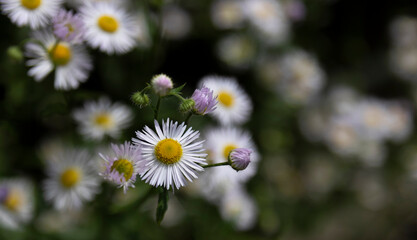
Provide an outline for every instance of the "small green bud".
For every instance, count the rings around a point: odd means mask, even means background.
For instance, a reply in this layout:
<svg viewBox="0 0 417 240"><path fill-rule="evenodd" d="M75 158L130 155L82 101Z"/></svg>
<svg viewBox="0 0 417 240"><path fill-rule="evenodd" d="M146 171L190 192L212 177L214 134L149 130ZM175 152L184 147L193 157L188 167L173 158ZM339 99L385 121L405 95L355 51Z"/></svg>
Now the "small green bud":
<svg viewBox="0 0 417 240"><path fill-rule="evenodd" d="M148 95L144 94L141 92L137 92L133 94L131 98L132 102L137 105L141 108L148 106L150 102Z"/></svg>
<svg viewBox="0 0 417 240"><path fill-rule="evenodd" d="M23 54L21 50L18 46L12 46L7 49L7 53L9 57L17 62L22 62L23 58Z"/></svg>
<svg viewBox="0 0 417 240"><path fill-rule="evenodd" d="M192 99L185 99L180 105L179 110L184 113L188 112L192 110L193 110L193 109L195 105L195 101Z"/></svg>

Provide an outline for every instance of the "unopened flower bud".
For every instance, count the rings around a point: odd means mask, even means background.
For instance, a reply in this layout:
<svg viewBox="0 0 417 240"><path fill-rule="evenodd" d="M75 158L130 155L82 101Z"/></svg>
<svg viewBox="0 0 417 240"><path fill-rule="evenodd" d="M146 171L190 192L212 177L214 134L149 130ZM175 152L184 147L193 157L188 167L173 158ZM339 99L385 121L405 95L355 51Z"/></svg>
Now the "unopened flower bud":
<svg viewBox="0 0 417 240"><path fill-rule="evenodd" d="M23 54L21 50L18 46L12 46L7 49L7 53L9 57L18 62L21 62L23 59Z"/></svg>
<svg viewBox="0 0 417 240"><path fill-rule="evenodd" d="M212 90L208 88L203 86L201 89L196 89L193 94L191 98L195 101L194 112L197 114L204 115L211 112L216 109L217 102L216 97L213 97L213 92Z"/></svg>
<svg viewBox="0 0 417 240"><path fill-rule="evenodd" d="M150 102L148 95L144 94L140 92L137 92L133 94L131 98L133 102L141 108L148 106Z"/></svg>
<svg viewBox="0 0 417 240"><path fill-rule="evenodd" d="M250 161L250 156L252 152L252 150L245 148L235 148L237 149L233 149L229 155L229 160L231 167L237 171L244 170L249 165Z"/></svg>
<svg viewBox="0 0 417 240"><path fill-rule="evenodd" d="M195 105L195 101L192 99L185 99L180 105L179 110L184 113L188 112L192 110L193 110L193 109Z"/></svg>
<svg viewBox="0 0 417 240"><path fill-rule="evenodd" d="M152 87L155 93L160 96L164 96L168 94L173 87L173 83L171 79L171 78L164 74L160 74L155 76L154 76L151 82Z"/></svg>

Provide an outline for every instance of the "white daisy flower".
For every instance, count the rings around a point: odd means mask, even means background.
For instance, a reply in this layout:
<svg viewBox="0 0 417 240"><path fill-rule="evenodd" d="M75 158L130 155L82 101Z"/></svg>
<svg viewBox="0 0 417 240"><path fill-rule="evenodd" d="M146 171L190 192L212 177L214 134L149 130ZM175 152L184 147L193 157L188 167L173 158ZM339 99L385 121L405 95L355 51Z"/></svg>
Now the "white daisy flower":
<svg viewBox="0 0 417 240"><path fill-rule="evenodd" d="M99 183L92 158L85 151L77 150L67 150L60 153L55 156L55 161L47 161L47 171L48 179L45 180L43 184L44 194L46 200L53 203L54 207L59 210L72 209L79 209L83 204L83 202L92 200L92 199L98 191Z"/></svg>
<svg viewBox="0 0 417 240"><path fill-rule="evenodd" d="M134 184L136 180L136 176L143 171L144 163L141 159L141 148L138 146L133 146L128 142L126 142L122 145L116 145L112 144L111 146L115 154L108 156L100 153L101 158L105 160L106 169L100 175L109 180L119 185L119 187L123 187L124 194L129 187L135 188Z"/></svg>
<svg viewBox="0 0 417 240"><path fill-rule="evenodd" d="M135 144L142 146L142 157L146 164L145 170L141 175L142 180L156 187L162 186L168 189L176 187L178 189L186 184L186 180L191 181L197 178L196 172L200 172L204 170L202 166L206 164L205 158L207 154L204 153L203 145L203 141L198 141L199 132L187 127L184 123L179 124L168 119L162 122L162 128L155 119L155 125L156 133L147 126L141 131L136 132L138 139L134 138L132 139Z"/></svg>
<svg viewBox="0 0 417 240"><path fill-rule="evenodd" d="M0 224L6 228L15 229L19 228L23 224L28 222L32 218L34 201L33 196L33 187L31 183L27 180L23 179L10 179L6 180L2 180L0 183Z"/></svg>
<svg viewBox="0 0 417 240"><path fill-rule="evenodd" d="M2 10L4 14L7 14L11 21L20 27L29 25L33 29L39 28L48 24L52 17L56 15L61 6L62 0L0 0Z"/></svg>
<svg viewBox="0 0 417 240"><path fill-rule="evenodd" d="M78 109L73 112L73 117L79 124L79 130L82 135L89 139L100 140L106 135L115 138L119 137L121 130L127 127L130 123L132 118L132 114L131 110L127 107L121 104L117 103L112 104L108 98L100 98L97 102L91 101L85 103L84 108Z"/></svg>
<svg viewBox="0 0 417 240"><path fill-rule="evenodd" d="M42 81L49 73L55 69L55 80L54 85L56 89L61 89L66 90L78 88L79 84L86 81L92 68L91 60L85 49L82 45L71 45L65 42L58 42L52 33L44 30L45 31L38 31L33 34L33 37L41 42L43 46L33 42L26 44L26 50L25 54L28 58L32 58L27 61L27 64L30 68L27 75L34 77L35 81Z"/></svg>
<svg viewBox="0 0 417 240"><path fill-rule="evenodd" d="M208 76L203 78L200 82L200 86L204 86L213 90L213 95L217 97L218 102L217 107L211 114L223 125L242 124L248 120L252 111L252 103L249 97L246 93L237 82L234 78L215 76Z"/></svg>
<svg viewBox="0 0 417 240"><path fill-rule="evenodd" d="M87 3L79 9L87 29L85 37L89 45L95 48L99 48L99 50L109 54L120 54L125 53L133 49L136 45L136 38L138 34L138 29L135 25L135 19L128 14L125 10L115 4L104 2L99 2L95 3Z"/></svg>

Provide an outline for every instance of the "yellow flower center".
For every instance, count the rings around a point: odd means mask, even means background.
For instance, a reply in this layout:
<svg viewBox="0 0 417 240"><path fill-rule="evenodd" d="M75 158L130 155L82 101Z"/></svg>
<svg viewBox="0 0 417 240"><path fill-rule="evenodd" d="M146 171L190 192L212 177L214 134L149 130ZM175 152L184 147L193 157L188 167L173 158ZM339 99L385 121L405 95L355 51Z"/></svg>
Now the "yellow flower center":
<svg viewBox="0 0 417 240"><path fill-rule="evenodd" d="M98 24L100 28L104 31L109 32L107 33L112 33L116 31L117 31L119 23L118 22L114 17L107 15L102 15L98 20Z"/></svg>
<svg viewBox="0 0 417 240"><path fill-rule="evenodd" d="M226 160L229 158L229 155L231 151L237 148L237 146L233 144L229 144L225 146L223 152L224 156Z"/></svg>
<svg viewBox="0 0 417 240"><path fill-rule="evenodd" d="M103 128L107 129L112 127L114 122L110 115L106 113L99 113L101 114L97 114L94 119L95 124Z"/></svg>
<svg viewBox="0 0 417 240"><path fill-rule="evenodd" d="M60 179L63 186L67 188L70 188L77 184L80 180L81 178L79 170L75 168L69 168L63 172Z"/></svg>
<svg viewBox="0 0 417 240"><path fill-rule="evenodd" d="M50 55L52 59L53 62L57 65L66 65L70 60L72 56L71 50L68 46L64 44L58 43L54 49L53 47L48 51L50 51Z"/></svg>
<svg viewBox="0 0 417 240"><path fill-rule="evenodd" d="M165 139L160 141L159 141L155 148L154 152L157 159L161 162L165 164L173 164L177 162L181 159L183 151L182 148L181 144L177 141L173 139Z"/></svg>
<svg viewBox="0 0 417 240"><path fill-rule="evenodd" d="M33 10L39 7L42 2L42 0L21 0L21 2L22 6L26 8L26 9Z"/></svg>
<svg viewBox="0 0 417 240"><path fill-rule="evenodd" d="M15 191L10 191L7 196L3 203L5 207L11 211L16 211L21 204L21 197L19 193Z"/></svg>
<svg viewBox="0 0 417 240"><path fill-rule="evenodd" d="M112 164L111 171L115 170L121 174L123 174L127 182L132 176L133 172L133 166L131 162L125 159L120 159L116 161Z"/></svg>
<svg viewBox="0 0 417 240"><path fill-rule="evenodd" d="M231 107L232 106L234 102L234 98L233 97L230 93L222 91L218 95L218 101L222 104L227 107Z"/></svg>

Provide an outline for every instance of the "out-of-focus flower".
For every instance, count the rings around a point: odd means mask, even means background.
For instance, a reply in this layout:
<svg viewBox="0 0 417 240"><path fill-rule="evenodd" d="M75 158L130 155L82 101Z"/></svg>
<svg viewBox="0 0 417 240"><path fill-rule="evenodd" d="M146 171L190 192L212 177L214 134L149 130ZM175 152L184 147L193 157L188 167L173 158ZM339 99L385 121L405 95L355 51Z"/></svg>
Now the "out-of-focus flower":
<svg viewBox="0 0 417 240"><path fill-rule="evenodd" d="M249 118L251 114L252 110L252 103L248 96L234 78L223 77L215 76L208 76L203 78L200 82L199 86L204 86L213 90L213 94L218 97L217 98L218 103L215 110L210 114L214 117L223 125L242 124L246 122Z"/></svg>
<svg viewBox="0 0 417 240"><path fill-rule="evenodd" d="M256 222L258 209L254 201L243 189L235 188L234 190L230 191L223 197L221 202L220 207L221 216L226 220L231 222L239 230L247 230L253 227Z"/></svg>
<svg viewBox="0 0 417 240"><path fill-rule="evenodd" d="M217 28L222 29L229 29L238 28L242 27L245 16L242 10L242 2L238 0L217 0L212 4L211 11L211 17L212 21Z"/></svg>
<svg viewBox="0 0 417 240"><path fill-rule="evenodd" d="M229 157L231 164L230 164L233 169L237 171L243 170L246 169L250 162L250 156L252 152L252 150L245 148L235 148L230 152Z"/></svg>
<svg viewBox="0 0 417 240"><path fill-rule="evenodd" d="M155 119L155 128L156 132L145 126L144 130L136 132L137 138L132 139L134 144L142 146L142 158L146 163L146 167L140 175L142 180L156 187L161 186L167 189L174 188L178 189L186 184L186 181L198 178L196 173L205 170L200 166L206 164L205 158L207 154L204 153L203 145L203 141L198 141L199 132L187 127L184 123L179 124L168 119L162 122L162 128Z"/></svg>
<svg viewBox="0 0 417 240"><path fill-rule="evenodd" d="M54 85L56 89L68 90L78 88L79 84L86 81L92 68L91 60L85 49L82 45L72 45L66 42L58 42L52 33L44 30L42 31L38 31L33 34L33 37L41 42L44 46L31 42L26 45L26 50L25 54L29 59L26 64L30 67L27 75L34 77L35 81L42 81L55 67L55 78Z"/></svg>
<svg viewBox="0 0 417 240"><path fill-rule="evenodd" d="M124 194L129 187L135 188L134 184L136 180L137 175L143 172L144 167L144 163L141 158L141 147L137 146L132 146L130 143L126 142L122 145L116 145L112 144L111 146L114 152L111 156L104 155L100 153L100 155L105 161L106 168L104 172L100 173L100 175L109 180L119 185L119 187L123 187Z"/></svg>
<svg viewBox="0 0 417 240"><path fill-rule="evenodd" d="M259 39L265 43L273 45L280 44L286 41L289 37L290 31L289 32L290 26L284 11L281 5L278 1L272 0L245 0L243 4L243 11L246 17L254 28L254 29L258 31Z"/></svg>
<svg viewBox="0 0 417 240"><path fill-rule="evenodd" d="M80 9L87 31L86 30L85 37L87 42L91 47L96 48L108 54L123 54L133 49L137 44L136 40L138 29L135 25L134 18L128 14L125 10L115 4L103 2L99 2L97 3L86 3Z"/></svg>
<svg viewBox="0 0 417 240"><path fill-rule="evenodd" d="M183 9L178 6L174 5L168 5L163 8L162 13L162 33L163 37L170 39L176 40L184 38L191 30L192 24L191 19L188 13Z"/></svg>
<svg viewBox="0 0 417 240"><path fill-rule="evenodd" d="M151 81L151 84L153 89L156 94L160 96L164 96L168 94L169 92L173 87L173 83L170 77L164 74L161 74L154 76Z"/></svg>
<svg viewBox="0 0 417 240"><path fill-rule="evenodd" d="M112 104L108 98L100 98L97 102L91 101L85 103L84 108L76 109L73 113L73 118L78 122L79 126L79 130L82 135L89 139L100 140L106 135L116 139L120 134L121 130L127 127L130 123L132 118L132 114L131 110L127 107L118 103L114 103Z"/></svg>
<svg viewBox="0 0 417 240"><path fill-rule="evenodd" d="M16 229L20 228L23 224L27 223L32 218L34 205L33 188L32 183L25 179L20 179L17 178L13 179L2 180L0 183L0 224L5 227L12 229Z"/></svg>
<svg viewBox="0 0 417 240"><path fill-rule="evenodd" d="M311 55L301 50L296 50L284 55L281 59L279 69L280 67L280 75L276 86L280 94L282 95L284 99L291 103L300 104L304 104L309 102L316 97L325 84L325 75L315 58Z"/></svg>
<svg viewBox="0 0 417 240"><path fill-rule="evenodd" d="M20 27L23 26L30 26L30 28L35 29L45 26L49 23L50 18L56 15L63 1L61 0L0 0L2 12L7 14L11 21Z"/></svg>
<svg viewBox="0 0 417 240"><path fill-rule="evenodd" d="M77 209L81 208L84 202L92 200L96 193L98 192L99 184L95 167L90 155L84 151L78 150L67 149L55 156L55 161L47 161L47 172L48 178L43 182L43 187L45 199L53 204L56 209L63 210Z"/></svg>
<svg viewBox="0 0 417 240"><path fill-rule="evenodd" d="M151 46L152 44L152 40L150 34L149 26L148 25L149 23L143 11L141 11L134 15L134 17L136 30L137 34L136 37L138 46L143 48L147 48Z"/></svg>
<svg viewBox="0 0 417 240"><path fill-rule="evenodd" d="M413 17L405 16L400 16L392 21L390 25L390 33L392 42L395 47L404 47L416 45L417 37L417 18Z"/></svg>
<svg viewBox="0 0 417 240"><path fill-rule="evenodd" d="M53 27L55 35L59 40L74 44L81 43L84 39L84 35L86 30L83 22L79 14L75 14L71 11L67 11L62 8L58 13L53 19Z"/></svg>
<svg viewBox="0 0 417 240"><path fill-rule="evenodd" d="M304 20L306 13L306 8L302 0L285 0L283 4L284 6L285 11L289 19L293 21L300 21Z"/></svg>
<svg viewBox="0 0 417 240"><path fill-rule="evenodd" d="M212 90L208 88L203 86L201 89L196 89L193 94L191 98L193 99L195 103L194 108L194 112L201 115L206 115L204 114L210 113L216 109L217 102L216 98L218 97L214 95Z"/></svg>
<svg viewBox="0 0 417 240"><path fill-rule="evenodd" d="M253 60L256 53L256 49L254 41L247 36L243 35L228 35L220 40L217 46L217 52L220 59L225 63L232 67L237 68L247 68Z"/></svg>

